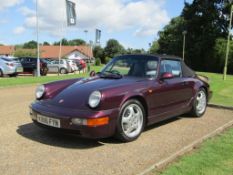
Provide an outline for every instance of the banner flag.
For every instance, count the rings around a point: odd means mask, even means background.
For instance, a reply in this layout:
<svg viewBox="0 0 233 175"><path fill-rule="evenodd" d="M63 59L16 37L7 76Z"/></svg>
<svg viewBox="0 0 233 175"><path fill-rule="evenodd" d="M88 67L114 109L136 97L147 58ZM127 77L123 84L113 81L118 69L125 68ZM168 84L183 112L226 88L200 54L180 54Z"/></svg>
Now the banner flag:
<svg viewBox="0 0 233 175"><path fill-rule="evenodd" d="M67 19L67 25L70 26L76 25L76 14L75 5L77 5L73 2L68 0L66 0L66 5Z"/></svg>
<svg viewBox="0 0 233 175"><path fill-rule="evenodd" d="M96 30L96 44L100 44L101 32L101 30L97 29Z"/></svg>

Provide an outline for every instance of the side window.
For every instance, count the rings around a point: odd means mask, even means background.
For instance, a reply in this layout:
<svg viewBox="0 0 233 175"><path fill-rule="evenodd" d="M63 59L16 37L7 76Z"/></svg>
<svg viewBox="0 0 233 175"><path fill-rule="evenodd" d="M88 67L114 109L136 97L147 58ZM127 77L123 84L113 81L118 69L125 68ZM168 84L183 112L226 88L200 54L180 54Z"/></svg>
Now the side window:
<svg viewBox="0 0 233 175"><path fill-rule="evenodd" d="M174 75L172 76L179 77L182 75L181 67L181 65L180 61L172 60L164 60L161 62L160 69L160 75L166 72L172 73Z"/></svg>

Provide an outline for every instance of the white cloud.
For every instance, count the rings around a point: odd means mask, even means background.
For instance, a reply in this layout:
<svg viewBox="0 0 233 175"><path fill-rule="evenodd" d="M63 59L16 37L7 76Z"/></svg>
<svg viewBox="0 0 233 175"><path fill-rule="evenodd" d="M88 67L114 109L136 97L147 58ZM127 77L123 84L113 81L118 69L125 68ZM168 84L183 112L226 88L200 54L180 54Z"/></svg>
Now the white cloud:
<svg viewBox="0 0 233 175"><path fill-rule="evenodd" d="M162 26L166 24L169 20L168 14L164 9L164 0L140 0L136 1L128 0L87 0L83 1L73 0L73 2L76 2L77 16L78 23L77 27L81 29L93 29L98 28L107 30L110 32L122 31L127 29L134 30L134 35L141 36L146 36L155 35ZM39 25L41 29L55 35L59 34L60 32L61 21L63 21L65 26L65 0L49 0L49 4L47 0L38 0L39 8ZM35 11L32 10L26 7L20 9L22 14L26 16L24 27L35 28L36 22Z"/></svg>
<svg viewBox="0 0 233 175"><path fill-rule="evenodd" d="M31 16L35 16L36 15L35 11L25 6L21 7L19 10L23 15L28 17Z"/></svg>
<svg viewBox="0 0 233 175"><path fill-rule="evenodd" d="M25 32L25 28L22 26L18 26L20 27L16 27L13 31L14 34L19 35Z"/></svg>
<svg viewBox="0 0 233 175"><path fill-rule="evenodd" d="M0 11L10 7L14 7L13 6L21 4L23 1L24 0L0 0Z"/></svg>

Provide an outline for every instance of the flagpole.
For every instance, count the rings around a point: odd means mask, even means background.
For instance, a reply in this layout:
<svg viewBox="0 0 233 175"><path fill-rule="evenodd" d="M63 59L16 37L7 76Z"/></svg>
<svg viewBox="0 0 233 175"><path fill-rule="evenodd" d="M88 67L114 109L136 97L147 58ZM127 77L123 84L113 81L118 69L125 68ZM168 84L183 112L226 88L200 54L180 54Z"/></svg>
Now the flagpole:
<svg viewBox="0 0 233 175"><path fill-rule="evenodd" d="M59 64L58 69L58 75L60 75L60 64L62 52L62 40L64 36L63 34L64 30L64 22L62 19L61 26L61 37L59 47L59 62L58 66ZM62 13L64 16L65 18L65 11L63 8ZM66 4L65 2L65 6L66 8Z"/></svg>
<svg viewBox="0 0 233 175"><path fill-rule="evenodd" d="M38 13L38 0L36 0L36 26L37 40L37 76L40 77L40 55L39 40L39 28Z"/></svg>
<svg viewBox="0 0 233 175"><path fill-rule="evenodd" d="M59 47L59 58L58 71L58 75L60 75L60 63L62 51L62 44L63 34L62 36L63 30L63 24L62 22L61 29L61 37Z"/></svg>

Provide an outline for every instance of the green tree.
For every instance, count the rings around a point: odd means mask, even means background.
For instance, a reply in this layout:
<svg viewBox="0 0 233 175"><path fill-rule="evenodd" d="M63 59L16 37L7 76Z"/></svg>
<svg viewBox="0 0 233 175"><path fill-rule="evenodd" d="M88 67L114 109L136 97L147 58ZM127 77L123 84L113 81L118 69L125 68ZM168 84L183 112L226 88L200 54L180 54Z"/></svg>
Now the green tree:
<svg viewBox="0 0 233 175"><path fill-rule="evenodd" d="M68 41L68 45L73 46L85 45L86 43L84 40L80 39L76 39Z"/></svg>
<svg viewBox="0 0 233 175"><path fill-rule="evenodd" d="M111 40L108 40L105 48L104 49L104 53L105 57L109 57L112 58L118 55L124 54L125 52L124 48L118 41L114 39L109 39Z"/></svg>
<svg viewBox="0 0 233 175"><path fill-rule="evenodd" d="M62 41L62 45L64 46L68 46L69 44L68 40L65 38L63 38ZM60 45L60 41L57 41L56 43L55 41L53 45L58 45L56 46Z"/></svg>
<svg viewBox="0 0 233 175"><path fill-rule="evenodd" d="M158 41L154 41L149 49L150 54L154 54L158 53L159 49L159 45Z"/></svg>
<svg viewBox="0 0 233 175"><path fill-rule="evenodd" d="M42 44L45 46L49 46L50 44L50 43L46 41Z"/></svg>
<svg viewBox="0 0 233 175"><path fill-rule="evenodd" d="M95 46L93 50L93 54L95 58L99 58L101 61L101 63L106 63L104 52L104 49L100 46Z"/></svg>
<svg viewBox="0 0 233 175"><path fill-rule="evenodd" d="M34 49L16 49L15 53L14 51L14 56L17 57L36 57L37 53L36 55L36 50Z"/></svg>
<svg viewBox="0 0 233 175"><path fill-rule="evenodd" d="M229 0L194 0L192 4L186 3L185 7L182 13L182 15L186 23L185 27L187 31L187 49L186 53L187 53L186 57L188 58L189 64L191 64L194 69L201 71L216 71L211 63L213 60L213 55L215 43L216 39L221 37L226 38L227 34L227 30L228 24L226 15L227 11L226 10L229 5Z"/></svg>
<svg viewBox="0 0 233 175"><path fill-rule="evenodd" d="M184 29L185 22L183 18L184 17L175 17L177 18L173 18L168 25L164 27L163 31L160 31L159 34L159 39L157 42L159 46L158 47L157 45L158 49L156 52L163 54L168 54L173 55L182 56L182 43L183 41L182 32ZM156 42L157 41L153 42L153 46L156 46Z"/></svg>
<svg viewBox="0 0 233 175"><path fill-rule="evenodd" d="M127 48L125 52L127 54L133 54L134 49L132 48Z"/></svg>
<svg viewBox="0 0 233 175"><path fill-rule="evenodd" d="M37 42L33 40L28 42L27 42L23 44L23 48L26 49L33 49L37 48Z"/></svg>
<svg viewBox="0 0 233 175"><path fill-rule="evenodd" d="M230 0L195 0L190 4L186 3L182 13L179 17L173 18L169 24L165 26L163 30L159 32L159 48L158 52L173 55L182 56L182 52L183 38L182 33L185 29L187 32L186 39L185 62L189 65L194 69L200 71L218 71L215 65L210 63L215 62L214 52L215 44L217 38L226 38L228 30L227 31L228 23L228 18L230 10Z"/></svg>
<svg viewBox="0 0 233 175"><path fill-rule="evenodd" d="M213 61L209 64L212 64L216 71L217 72L222 73L223 67L224 67L225 59L226 54L227 40L223 38L218 38L215 43L214 50L214 56ZM232 74L233 74L233 41L231 41L230 44L229 61L228 68L228 72Z"/></svg>

